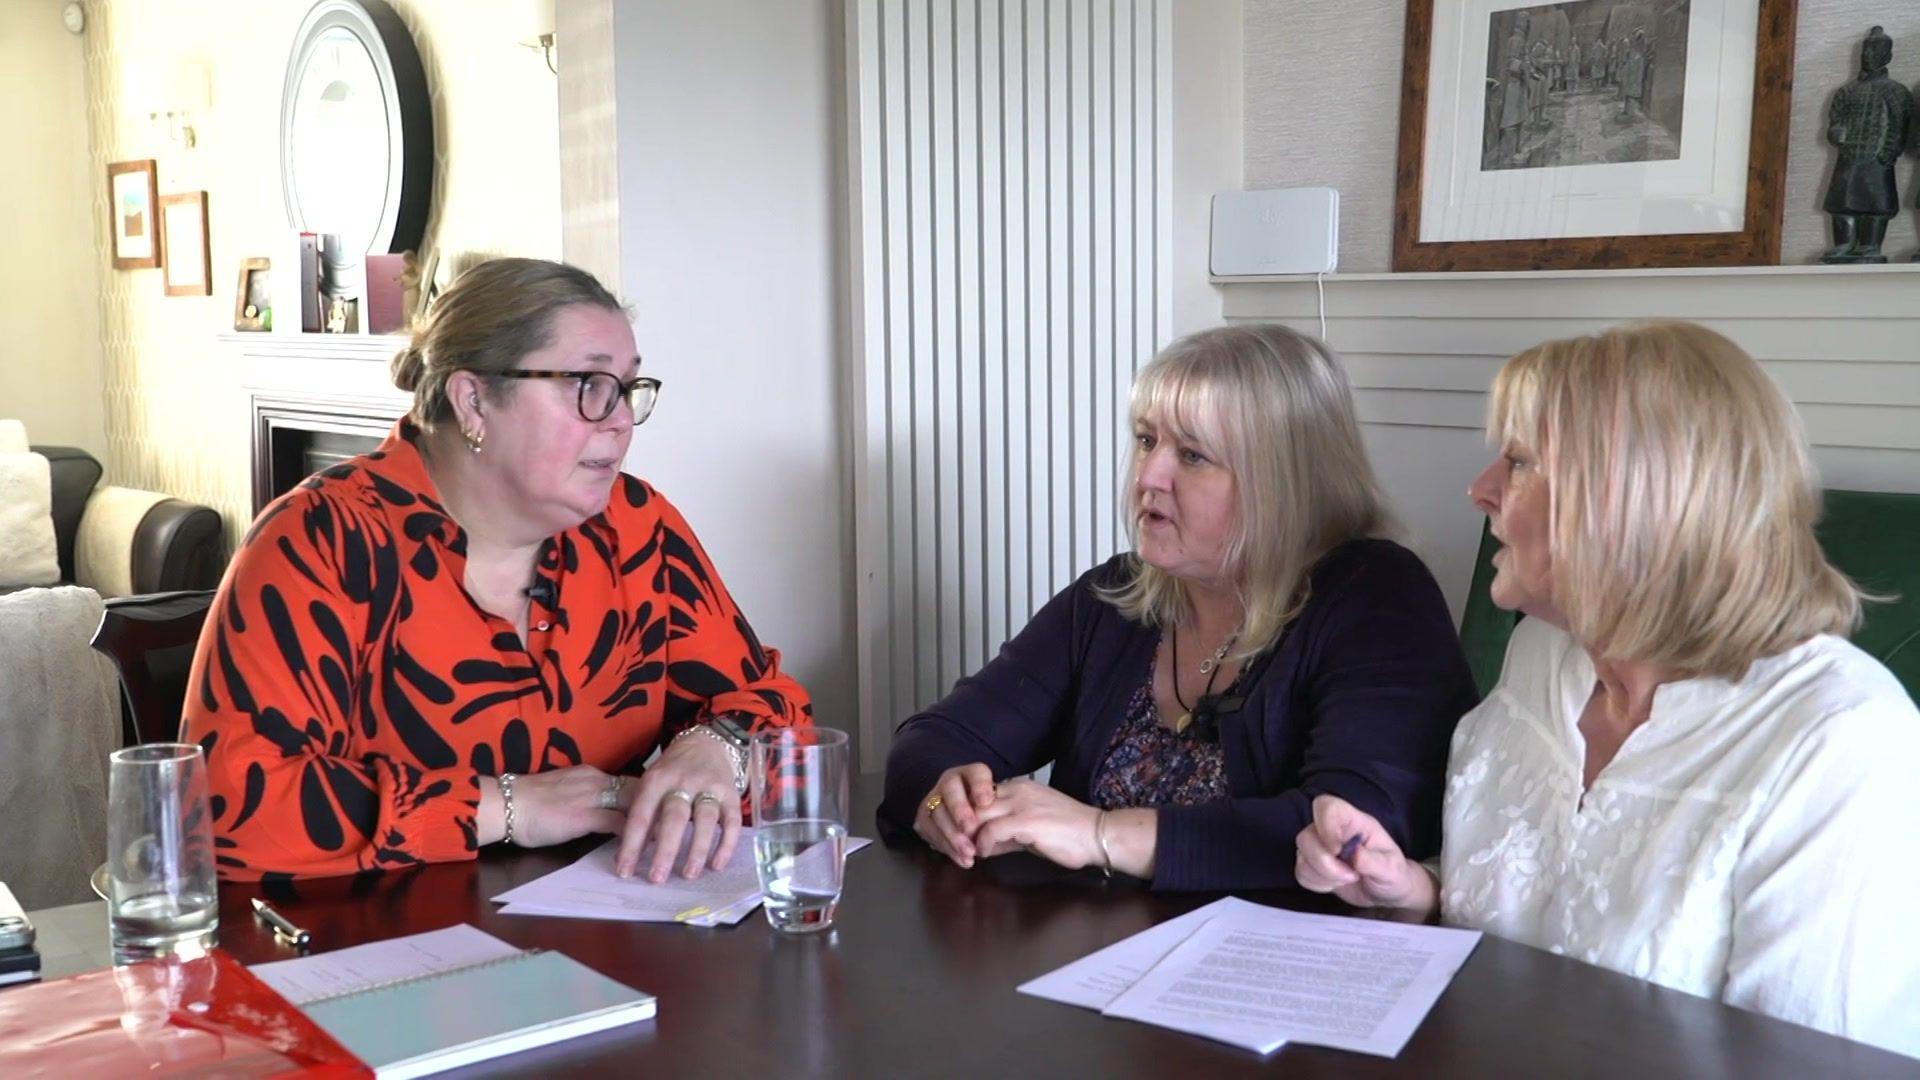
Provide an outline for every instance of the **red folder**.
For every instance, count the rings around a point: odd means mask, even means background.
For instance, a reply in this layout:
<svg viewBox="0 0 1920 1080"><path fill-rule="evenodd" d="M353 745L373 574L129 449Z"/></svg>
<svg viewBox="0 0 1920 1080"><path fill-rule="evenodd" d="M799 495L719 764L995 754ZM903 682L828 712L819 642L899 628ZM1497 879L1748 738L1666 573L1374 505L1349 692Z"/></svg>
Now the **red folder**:
<svg viewBox="0 0 1920 1080"><path fill-rule="evenodd" d="M12 1078L90 1076L348 1077L373 1077L373 1072L298 1009L221 949L191 960L154 960L0 992L0 1075Z"/></svg>

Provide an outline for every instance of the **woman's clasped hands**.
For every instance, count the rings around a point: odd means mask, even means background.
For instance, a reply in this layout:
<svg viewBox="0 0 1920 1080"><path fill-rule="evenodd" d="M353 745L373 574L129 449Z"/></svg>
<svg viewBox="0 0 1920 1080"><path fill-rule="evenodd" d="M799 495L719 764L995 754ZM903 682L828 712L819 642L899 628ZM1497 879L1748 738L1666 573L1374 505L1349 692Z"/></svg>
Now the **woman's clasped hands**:
<svg viewBox="0 0 1920 1080"><path fill-rule="evenodd" d="M1102 811L1031 779L1015 779L996 784L987 765L975 763L947 769L919 805L913 827L922 840L963 868L971 868L977 860L1020 850L1030 851L1068 869L1108 865L1099 843Z"/></svg>
<svg viewBox="0 0 1920 1080"><path fill-rule="evenodd" d="M513 781L512 841L522 847L545 847L595 832L620 836L614 870L624 878L643 870L649 882L662 883L674 872L676 859L682 876L691 879L725 866L732 856L742 827L742 811L727 750L714 739L677 739L639 777L617 776L588 765L517 775ZM643 849L652 846L645 866L640 865ZM504 830L503 812L495 827Z"/></svg>

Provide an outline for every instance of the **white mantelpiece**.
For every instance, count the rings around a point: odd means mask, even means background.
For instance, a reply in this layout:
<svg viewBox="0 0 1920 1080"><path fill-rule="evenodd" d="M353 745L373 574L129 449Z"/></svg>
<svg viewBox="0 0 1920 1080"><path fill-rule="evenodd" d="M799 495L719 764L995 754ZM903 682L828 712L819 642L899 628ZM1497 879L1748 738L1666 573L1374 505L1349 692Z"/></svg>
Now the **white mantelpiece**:
<svg viewBox="0 0 1920 1080"><path fill-rule="evenodd" d="M390 360L409 340L401 335L341 335L294 333L229 333L218 335L218 342L239 352L242 358L242 382L249 393L276 397L295 396L362 399L384 405L397 417L411 405L411 396L393 386L389 373Z"/></svg>

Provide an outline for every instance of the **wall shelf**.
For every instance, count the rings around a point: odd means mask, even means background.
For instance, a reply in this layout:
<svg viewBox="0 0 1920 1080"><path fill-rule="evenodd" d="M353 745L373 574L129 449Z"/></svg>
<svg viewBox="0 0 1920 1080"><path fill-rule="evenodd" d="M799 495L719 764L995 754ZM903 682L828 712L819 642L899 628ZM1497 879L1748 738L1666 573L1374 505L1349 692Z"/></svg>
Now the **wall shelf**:
<svg viewBox="0 0 1920 1080"><path fill-rule="evenodd" d="M1337 273L1324 275L1325 283L1392 282L1406 283L1527 281L1585 279L1630 280L1644 278L1761 278L1902 275L1920 274L1920 262L1895 262L1884 264L1825 265L1817 264L1719 267L1682 267L1524 271L1395 272ZM1316 275L1249 275L1245 276L1211 276L1212 283L1223 286L1302 283L1315 283Z"/></svg>

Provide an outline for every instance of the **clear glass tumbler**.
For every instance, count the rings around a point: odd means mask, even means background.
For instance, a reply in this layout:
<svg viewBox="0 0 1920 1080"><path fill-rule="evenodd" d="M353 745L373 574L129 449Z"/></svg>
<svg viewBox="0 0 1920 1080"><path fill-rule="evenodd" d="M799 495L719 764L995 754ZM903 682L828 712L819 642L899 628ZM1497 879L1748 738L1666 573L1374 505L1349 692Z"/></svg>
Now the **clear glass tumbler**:
<svg viewBox="0 0 1920 1080"><path fill-rule="evenodd" d="M795 728L757 734L751 742L749 774L753 816L755 861L767 916L774 929L789 933L813 933L833 926L841 893L850 805L850 742L846 732L825 728Z"/></svg>
<svg viewBox="0 0 1920 1080"><path fill-rule="evenodd" d="M110 754L108 844L109 930L115 964L166 956L199 955L216 942L218 918L217 881L205 763L198 745L155 743L126 748Z"/></svg>

